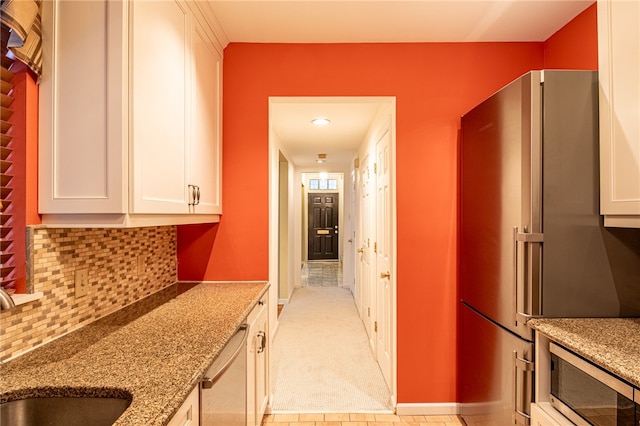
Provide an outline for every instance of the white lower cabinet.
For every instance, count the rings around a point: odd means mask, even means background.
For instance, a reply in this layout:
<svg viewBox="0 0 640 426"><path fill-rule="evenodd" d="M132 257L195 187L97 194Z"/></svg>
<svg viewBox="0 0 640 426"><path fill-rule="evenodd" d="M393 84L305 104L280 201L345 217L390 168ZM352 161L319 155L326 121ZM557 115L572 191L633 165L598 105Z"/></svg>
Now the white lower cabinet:
<svg viewBox="0 0 640 426"><path fill-rule="evenodd" d="M548 413L545 409L545 404L548 410L555 413L555 409L552 408L549 403L531 403L531 426L576 426L571 422L563 417L558 415L554 416Z"/></svg>
<svg viewBox="0 0 640 426"><path fill-rule="evenodd" d="M185 401L168 423L167 426L199 426L199 386L196 386L191 392Z"/></svg>
<svg viewBox="0 0 640 426"><path fill-rule="evenodd" d="M260 426L268 404L268 378L269 347L268 324L268 292L260 300L256 306L249 315L247 319L250 329L249 340L247 346L247 426Z"/></svg>
<svg viewBox="0 0 640 426"><path fill-rule="evenodd" d="M141 1L96 0L91 2L42 2L44 72L40 86L39 178L39 207L43 224L67 226L134 226L216 222L221 214L221 108L223 42L212 30L215 19L209 5L192 0Z"/></svg>

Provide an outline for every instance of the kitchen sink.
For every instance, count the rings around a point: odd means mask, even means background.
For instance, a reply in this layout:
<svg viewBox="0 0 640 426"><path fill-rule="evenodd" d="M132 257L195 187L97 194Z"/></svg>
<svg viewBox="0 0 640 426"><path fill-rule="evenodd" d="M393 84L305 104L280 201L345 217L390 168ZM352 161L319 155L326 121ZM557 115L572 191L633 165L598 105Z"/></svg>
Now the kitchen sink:
<svg viewBox="0 0 640 426"><path fill-rule="evenodd" d="M16 400L0 404L0 425L23 426L88 426L105 426L112 425L131 403L130 399L114 397L83 397L35 397Z"/></svg>

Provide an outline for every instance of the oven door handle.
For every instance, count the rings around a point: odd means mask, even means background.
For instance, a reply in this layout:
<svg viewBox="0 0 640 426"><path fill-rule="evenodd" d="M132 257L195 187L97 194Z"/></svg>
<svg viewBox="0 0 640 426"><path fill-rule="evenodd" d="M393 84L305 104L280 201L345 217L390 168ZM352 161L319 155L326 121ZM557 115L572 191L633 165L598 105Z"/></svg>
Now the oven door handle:
<svg viewBox="0 0 640 426"><path fill-rule="evenodd" d="M249 330L248 324L242 324L232 339L240 333L243 333L242 338L235 348L225 346L219 356L224 358L225 352L233 351L227 360L218 368L212 373L212 378L206 377L202 379L201 384L202 389L210 389L222 376L229 368L241 352L242 350L246 350L246 343L248 338Z"/></svg>

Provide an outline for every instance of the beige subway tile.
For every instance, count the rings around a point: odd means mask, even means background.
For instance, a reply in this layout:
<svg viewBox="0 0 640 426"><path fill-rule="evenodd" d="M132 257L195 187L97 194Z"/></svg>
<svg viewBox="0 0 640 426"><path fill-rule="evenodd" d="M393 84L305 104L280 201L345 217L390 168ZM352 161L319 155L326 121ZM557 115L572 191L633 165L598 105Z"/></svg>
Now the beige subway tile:
<svg viewBox="0 0 640 426"><path fill-rule="evenodd" d="M325 414L325 421L337 421L346 422L350 420L350 414L348 413L329 413Z"/></svg>
<svg viewBox="0 0 640 426"><path fill-rule="evenodd" d="M295 422L299 421L299 414L275 414L274 417L273 422Z"/></svg>
<svg viewBox="0 0 640 426"><path fill-rule="evenodd" d="M375 414L375 421L378 422L387 422L394 423L401 422L401 421L400 417L394 414Z"/></svg>
<svg viewBox="0 0 640 426"><path fill-rule="evenodd" d="M349 416L350 421L376 421L375 414L371 413L350 413Z"/></svg>
<svg viewBox="0 0 640 426"><path fill-rule="evenodd" d="M442 415L439 416L425 416L426 420L425 419L426 423L443 423L452 422L456 421L456 416Z"/></svg>
<svg viewBox="0 0 640 426"><path fill-rule="evenodd" d="M325 414L319 413L306 413L302 414L299 414L299 421L303 422L304 421L312 421L316 422L323 421L325 420L324 415Z"/></svg>

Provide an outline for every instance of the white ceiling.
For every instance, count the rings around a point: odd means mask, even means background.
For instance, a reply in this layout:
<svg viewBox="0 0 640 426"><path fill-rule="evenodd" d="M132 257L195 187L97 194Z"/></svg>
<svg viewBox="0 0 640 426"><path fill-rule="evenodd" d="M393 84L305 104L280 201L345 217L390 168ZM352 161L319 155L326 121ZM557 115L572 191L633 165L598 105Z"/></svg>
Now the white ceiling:
<svg viewBox="0 0 640 426"><path fill-rule="evenodd" d="M372 0L302 0L288 1L266 0L208 0L229 42L282 43L353 43L376 42L462 42L485 41L545 41L559 29L592 4L594 0L499 0L495 1L473 0ZM328 153L328 163L350 161L376 112L377 105L369 103L322 102L317 105L292 98L290 103L284 102L271 103L270 121L281 142L290 155L289 160L298 166L314 165L318 153ZM331 117L332 125L322 128L314 128L309 121L319 115Z"/></svg>

